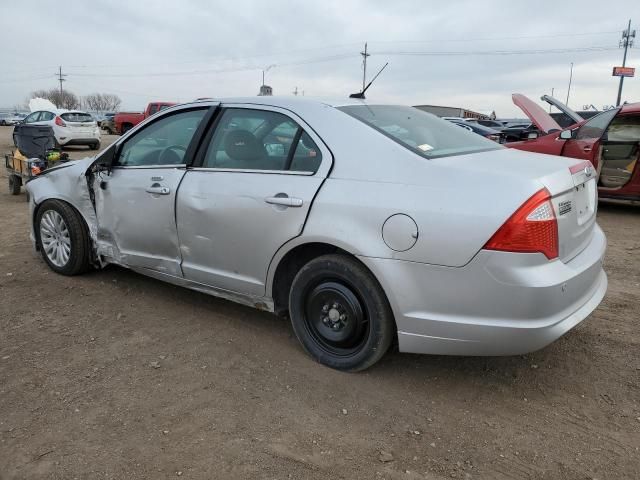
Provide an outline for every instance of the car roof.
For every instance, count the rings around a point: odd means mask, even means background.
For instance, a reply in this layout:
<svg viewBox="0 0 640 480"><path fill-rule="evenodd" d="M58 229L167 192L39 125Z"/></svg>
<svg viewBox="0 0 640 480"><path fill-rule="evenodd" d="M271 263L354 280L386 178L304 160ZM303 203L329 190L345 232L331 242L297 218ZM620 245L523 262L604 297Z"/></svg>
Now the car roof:
<svg viewBox="0 0 640 480"><path fill-rule="evenodd" d="M360 99L329 97L311 97L289 96L250 96L252 97L204 98L189 103L197 104L202 103L212 103L216 102L225 103L251 104L272 106L284 108L292 108L311 105L326 105L336 107L359 105L391 105L385 102L372 102Z"/></svg>

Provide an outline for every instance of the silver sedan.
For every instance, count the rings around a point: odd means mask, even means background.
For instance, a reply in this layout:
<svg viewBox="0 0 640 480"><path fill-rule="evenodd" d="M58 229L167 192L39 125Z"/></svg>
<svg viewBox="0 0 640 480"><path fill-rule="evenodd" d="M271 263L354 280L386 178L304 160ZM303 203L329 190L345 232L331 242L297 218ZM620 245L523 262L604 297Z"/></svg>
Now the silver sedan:
<svg viewBox="0 0 640 480"><path fill-rule="evenodd" d="M602 262L607 240L596 222L596 174L588 162L509 149L411 107L370 104L360 101L322 102L296 98L258 97L217 101L209 100L171 107L140 124L99 155L48 170L28 184L32 222L32 241L49 267L60 274L73 275L114 263L162 280L289 317L301 345L316 360L333 368L350 371L363 370L378 361L396 340L402 352L463 355L507 355L524 353L544 347L586 318L602 300L608 285Z"/></svg>

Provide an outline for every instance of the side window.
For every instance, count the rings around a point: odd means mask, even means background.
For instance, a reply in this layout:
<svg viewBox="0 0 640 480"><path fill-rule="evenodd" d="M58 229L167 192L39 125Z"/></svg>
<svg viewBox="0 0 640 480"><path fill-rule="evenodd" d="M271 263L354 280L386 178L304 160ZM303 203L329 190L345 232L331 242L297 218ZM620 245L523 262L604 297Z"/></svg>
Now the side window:
<svg viewBox="0 0 640 480"><path fill-rule="evenodd" d="M40 116L38 120L39 121L49 121L54 119L55 118L55 114L51 112L42 111Z"/></svg>
<svg viewBox="0 0 640 480"><path fill-rule="evenodd" d="M619 115L614 118L607 129L607 141L633 142L637 142L640 137L640 115Z"/></svg>
<svg viewBox="0 0 640 480"><path fill-rule="evenodd" d="M575 138L578 140L591 139L600 138L613 118L618 113L618 109L612 109L595 116L580 127Z"/></svg>
<svg viewBox="0 0 640 480"><path fill-rule="evenodd" d="M149 109L149 115L151 115L155 114L158 110L158 104L152 104Z"/></svg>
<svg viewBox="0 0 640 480"><path fill-rule="evenodd" d="M34 112L25 117L24 122L25 123L32 123L37 122L41 112Z"/></svg>
<svg viewBox="0 0 640 480"><path fill-rule="evenodd" d="M322 156L320 151L315 143L307 133L303 132L299 140L294 153L289 170L294 171L315 173L318 169L322 160Z"/></svg>
<svg viewBox="0 0 640 480"><path fill-rule="evenodd" d="M320 164L321 156L319 149L297 123L285 115L273 111L232 108L225 110L214 133L204 158L203 167L251 170L294 170L315 172Z"/></svg>
<svg viewBox="0 0 640 480"><path fill-rule="evenodd" d="M186 163L184 158L187 148L193 137L200 122L208 109L198 109L162 117L128 139L121 148L117 163L118 165L125 166L177 165Z"/></svg>

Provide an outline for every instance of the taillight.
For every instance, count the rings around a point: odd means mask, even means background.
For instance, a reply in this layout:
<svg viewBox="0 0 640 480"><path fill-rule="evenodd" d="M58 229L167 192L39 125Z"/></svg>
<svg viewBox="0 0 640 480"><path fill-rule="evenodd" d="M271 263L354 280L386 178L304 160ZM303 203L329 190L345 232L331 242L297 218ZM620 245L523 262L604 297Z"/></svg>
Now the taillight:
<svg viewBox="0 0 640 480"><path fill-rule="evenodd" d="M483 248L491 250L526 253L542 253L549 259L553 259L559 256L558 226L549 191L545 187L530 198L503 224Z"/></svg>
<svg viewBox="0 0 640 480"><path fill-rule="evenodd" d="M577 173L586 169L590 169L592 166L591 162L585 160L570 167L569 168L570 172L572 175Z"/></svg>
<svg viewBox="0 0 640 480"><path fill-rule="evenodd" d="M59 126L64 127L66 126L66 123L62 120L60 116L56 116L55 119L55 124Z"/></svg>
<svg viewBox="0 0 640 480"><path fill-rule="evenodd" d="M489 134L485 137L496 142L499 142L500 140L500 135L494 134Z"/></svg>

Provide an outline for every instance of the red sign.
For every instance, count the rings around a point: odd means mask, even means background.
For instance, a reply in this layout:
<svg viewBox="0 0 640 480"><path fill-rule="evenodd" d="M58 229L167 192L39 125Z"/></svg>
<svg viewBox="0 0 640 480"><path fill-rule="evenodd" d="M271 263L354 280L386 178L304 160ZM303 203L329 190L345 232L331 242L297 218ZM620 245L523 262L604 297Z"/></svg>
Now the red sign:
<svg viewBox="0 0 640 480"><path fill-rule="evenodd" d="M628 67L613 67L613 71L612 76L630 77L634 77L635 69L636 68Z"/></svg>

